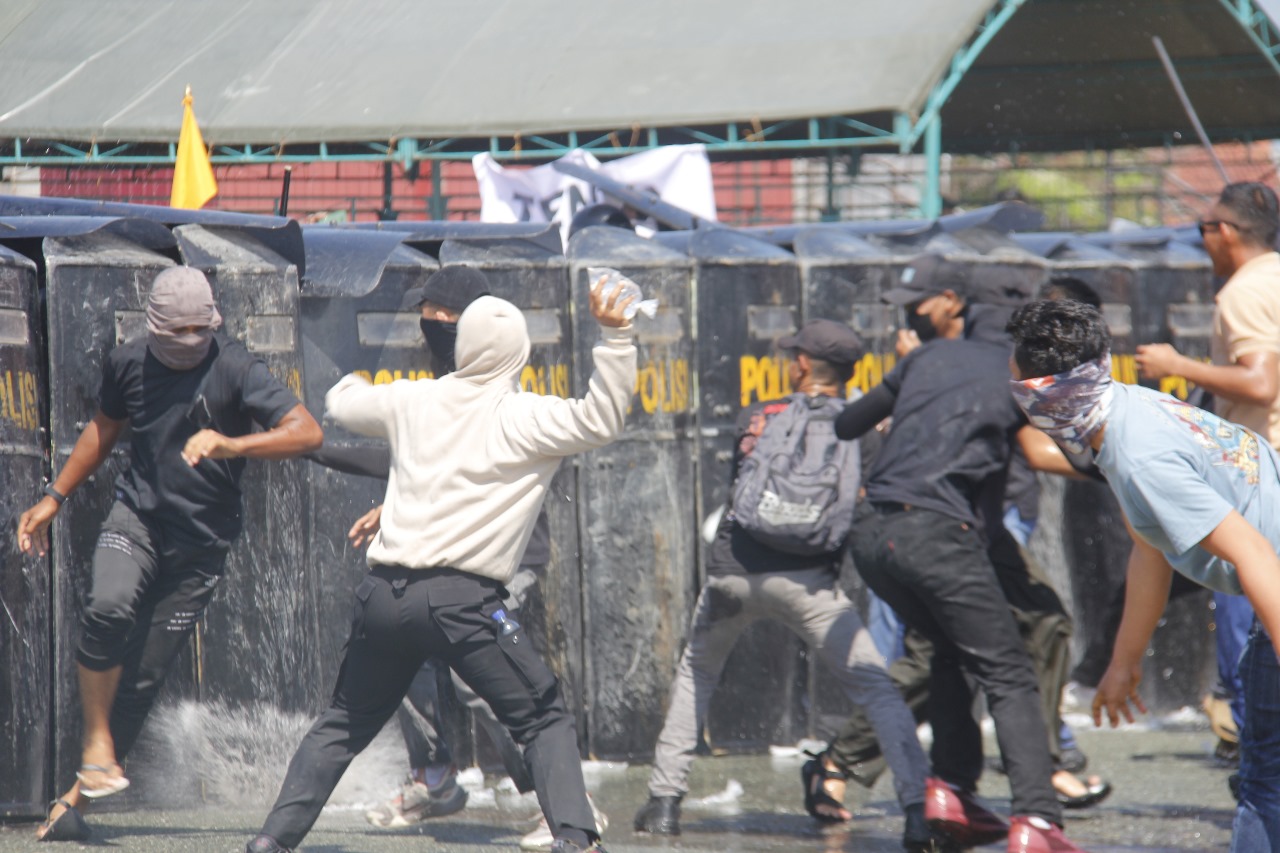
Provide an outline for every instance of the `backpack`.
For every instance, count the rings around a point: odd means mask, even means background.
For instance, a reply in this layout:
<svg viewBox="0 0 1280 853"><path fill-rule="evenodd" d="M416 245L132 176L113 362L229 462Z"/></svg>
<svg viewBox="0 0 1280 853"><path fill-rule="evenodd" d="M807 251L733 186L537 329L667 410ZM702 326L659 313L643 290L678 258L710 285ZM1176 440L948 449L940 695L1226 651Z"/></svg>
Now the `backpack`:
<svg viewBox="0 0 1280 853"><path fill-rule="evenodd" d="M835 436L834 421L845 405L838 398L795 394L786 408L767 422L752 452L742 462L733 487L732 510L735 522L756 540L775 550L796 555L817 555L839 550L852 528L860 475L859 443L840 440Z"/></svg>

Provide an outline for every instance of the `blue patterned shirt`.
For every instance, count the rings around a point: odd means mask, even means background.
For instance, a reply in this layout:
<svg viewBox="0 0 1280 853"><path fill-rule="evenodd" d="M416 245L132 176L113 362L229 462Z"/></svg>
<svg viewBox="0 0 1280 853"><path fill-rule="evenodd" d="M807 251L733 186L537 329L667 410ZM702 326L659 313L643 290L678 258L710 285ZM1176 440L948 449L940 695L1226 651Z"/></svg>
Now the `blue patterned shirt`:
<svg viewBox="0 0 1280 853"><path fill-rule="evenodd" d="M1151 389L1117 383L1097 464L1107 478L1133 528L1146 542L1164 553L1175 570L1209 588L1234 595L1243 592L1234 566L1211 555L1198 544L1235 509L1275 546L1280 544L1280 461L1272 448L1247 429Z"/></svg>

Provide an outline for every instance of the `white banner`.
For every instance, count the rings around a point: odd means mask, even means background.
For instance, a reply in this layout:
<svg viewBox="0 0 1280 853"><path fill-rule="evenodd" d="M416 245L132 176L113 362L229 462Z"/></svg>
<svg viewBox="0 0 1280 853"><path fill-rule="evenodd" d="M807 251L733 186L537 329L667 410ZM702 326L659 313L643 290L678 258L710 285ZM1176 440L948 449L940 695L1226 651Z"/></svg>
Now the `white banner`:
<svg viewBox="0 0 1280 853"><path fill-rule="evenodd" d="M589 183L561 173L550 164L529 168L503 167L489 153L475 155L472 161L481 196L481 220L487 222L556 222L566 240L573 215L584 206L609 200ZM605 163L599 162L593 155L580 149L569 152L562 160L592 169L637 190L654 192L664 201L682 208L700 218L712 221L716 219L715 197L709 162L703 145L661 147Z"/></svg>

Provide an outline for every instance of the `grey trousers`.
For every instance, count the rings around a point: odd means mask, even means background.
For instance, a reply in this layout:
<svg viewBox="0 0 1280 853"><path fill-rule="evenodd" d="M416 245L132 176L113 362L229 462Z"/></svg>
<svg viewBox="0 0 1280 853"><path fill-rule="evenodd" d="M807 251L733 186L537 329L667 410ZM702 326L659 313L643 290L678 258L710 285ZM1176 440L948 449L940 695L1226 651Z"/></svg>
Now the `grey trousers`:
<svg viewBox="0 0 1280 853"><path fill-rule="evenodd" d="M688 642L678 667L664 726L659 736L649 783L650 796L683 796L688 790L687 781L701 727L726 660L738 638L749 625L760 619L775 619L797 634L827 666L852 702L865 708L892 770L899 802L903 807L924 802L924 780L929 767L917 738L914 720L886 671L884 661L851 602L837 585L836 575L825 569L799 571L709 577L698 598Z"/></svg>
<svg viewBox="0 0 1280 853"><path fill-rule="evenodd" d="M410 766L415 769L454 763L452 754L440 731L439 717L440 699L438 670L442 669L451 676L453 687L459 701L466 705L499 752L505 769L518 790L523 793L533 790L533 780L526 770L522 751L486 702L482 699L452 671L429 659L416 674L396 715L410 759ZM509 594L508 609L517 620L523 622L519 614L531 588L544 572L544 566L522 566L506 587Z"/></svg>

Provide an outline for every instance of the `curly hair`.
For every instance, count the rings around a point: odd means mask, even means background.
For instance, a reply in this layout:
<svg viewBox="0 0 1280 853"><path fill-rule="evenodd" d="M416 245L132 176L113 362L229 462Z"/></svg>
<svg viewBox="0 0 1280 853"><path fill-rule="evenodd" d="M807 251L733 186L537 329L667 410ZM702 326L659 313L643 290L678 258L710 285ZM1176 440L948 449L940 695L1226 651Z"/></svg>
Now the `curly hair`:
<svg viewBox="0 0 1280 853"><path fill-rule="evenodd" d="M1042 300L1029 303L1014 312L1006 328L1015 342L1014 359L1023 379L1054 375L1068 371L1080 364L1100 358L1110 350L1110 338L1104 318L1099 310L1087 304L1073 300Z"/></svg>

